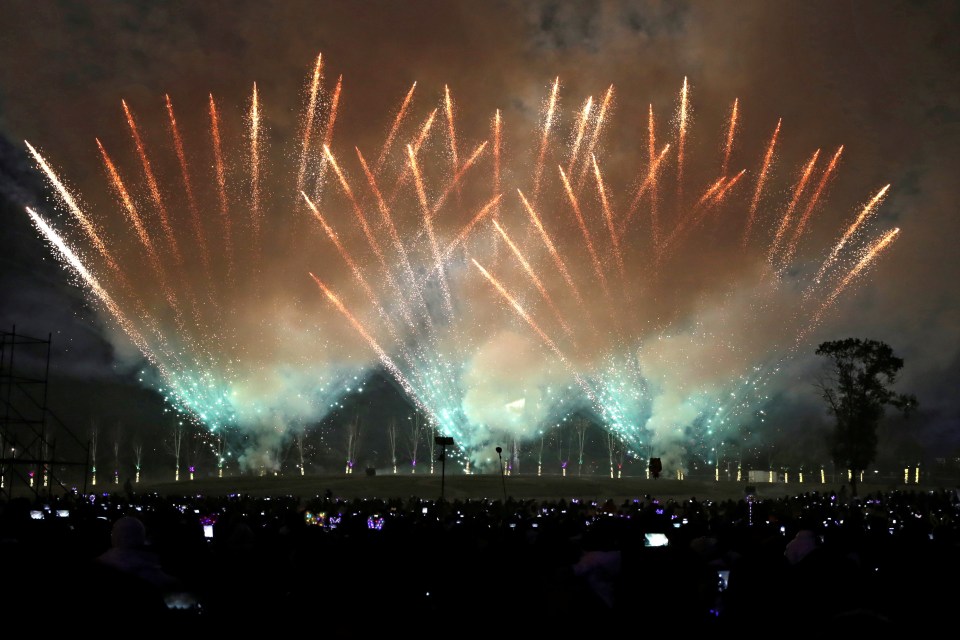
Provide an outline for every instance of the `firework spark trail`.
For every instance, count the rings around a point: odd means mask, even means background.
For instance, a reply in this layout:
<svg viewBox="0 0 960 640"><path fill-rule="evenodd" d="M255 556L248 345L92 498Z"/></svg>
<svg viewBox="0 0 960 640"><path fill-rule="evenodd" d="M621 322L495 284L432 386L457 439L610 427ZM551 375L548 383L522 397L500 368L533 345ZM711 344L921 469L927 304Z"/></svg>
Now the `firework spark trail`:
<svg viewBox="0 0 960 640"><path fill-rule="evenodd" d="M331 99L322 145L323 150L327 148L332 144L335 124L338 114L340 97L342 90L342 74L341 74L334 89ZM315 182L315 193L318 198L325 180L328 167L328 160L325 153L321 155L320 165Z"/></svg>
<svg viewBox="0 0 960 640"><path fill-rule="evenodd" d="M780 247L781 243L786 232L789 227L793 213L802 194L806 187L820 153L820 149L817 149L812 156L803 170L800 178L795 186L791 199L785 212L782 217L774 238L768 253L768 262L772 264L775 256Z"/></svg>
<svg viewBox="0 0 960 640"><path fill-rule="evenodd" d="M456 137L454 119L453 103L450 94L448 85L444 85L445 97L445 110L447 118L448 130L448 138L450 147L451 157L452 174L457 175L459 164Z"/></svg>
<svg viewBox="0 0 960 640"><path fill-rule="evenodd" d="M589 158L593 158L595 149L601 135L613 97L614 86L611 84L606 92L593 129L590 140L586 148L585 157ZM588 172L590 168L590 163L585 160L581 166L577 182L577 186L576 193L580 194Z"/></svg>
<svg viewBox="0 0 960 640"><path fill-rule="evenodd" d="M638 187L630 206L620 225L619 238L621 243L628 230L628 225L635 214L644 195L649 191L651 195L651 207L653 234L655 239L654 246L659 246L659 241L661 237L661 230L656 213L658 198L657 190L658 184L658 173L666 155L670 148L668 143L656 158L651 162L646 176Z"/></svg>
<svg viewBox="0 0 960 640"><path fill-rule="evenodd" d="M625 278L625 268L617 234L614 227L612 210L609 203L601 173L597 162L595 156L591 155L595 178L608 231L621 278Z"/></svg>
<svg viewBox="0 0 960 640"><path fill-rule="evenodd" d="M799 220L793 235L790 241L784 258L784 262L789 263L792 259L797 249L798 243L801 238L814 209L834 172L844 147L841 145L838 149L825 170L816 188Z"/></svg>
<svg viewBox="0 0 960 640"><path fill-rule="evenodd" d="M79 223L95 248L105 261L110 271L119 274L123 273L102 239L98 230L94 223L82 210L75 199L46 161L28 141L24 141L29 151L57 191L61 199Z"/></svg>
<svg viewBox="0 0 960 640"><path fill-rule="evenodd" d="M457 247L463 243L478 223L489 214L491 210L496 210L503 195L498 194L484 205L479 211L451 242L447 246L442 253L442 263L445 264L449 256Z"/></svg>
<svg viewBox="0 0 960 640"><path fill-rule="evenodd" d="M384 269L388 269L387 264L386 257L369 224L347 180L335 158L332 154L328 146L324 144L323 149L324 156L327 161L333 168L339 183L344 193L347 197L354 212L355 216L360 224L368 243Z"/></svg>
<svg viewBox="0 0 960 640"><path fill-rule="evenodd" d="M460 182L464 175L475 163L488 145L487 140L478 146L468 159L460 168L454 176L444 191L431 208L431 216L435 215L441 208L450 194L455 189L459 189Z"/></svg>
<svg viewBox="0 0 960 640"><path fill-rule="evenodd" d="M417 154L429 135L438 110L434 109L424 122L413 145L413 150L415 155ZM409 163L404 163L403 169L395 182L390 195L387 199L387 204L391 206L399 193L400 189L411 177L411 171Z"/></svg>
<svg viewBox="0 0 960 640"><path fill-rule="evenodd" d="M297 180L297 191L303 190L306 173L311 137L317 102L318 93L322 78L322 53L317 58L310 87L308 104L305 116L305 123L302 142Z"/></svg>
<svg viewBox="0 0 960 640"><path fill-rule="evenodd" d="M166 95L166 104L171 132L178 161L188 205L193 232L200 251L200 255L206 277L210 282L210 257L205 234L191 180L182 138L178 127L170 97Z"/></svg>
<svg viewBox="0 0 960 640"><path fill-rule="evenodd" d="M574 295L578 303L582 305L584 301L581 296L563 260L551 239L543 226L539 216L518 188L518 193L521 200L530 217L538 231L543 242L552 256L559 271Z"/></svg>
<svg viewBox="0 0 960 640"><path fill-rule="evenodd" d="M581 377L572 364L555 343L538 325L501 283L475 260L471 259L473 263L511 306L567 368L573 375L579 386L583 389L594 404L598 404L596 397L592 390Z"/></svg>
<svg viewBox="0 0 960 640"><path fill-rule="evenodd" d="M553 121L555 109L557 101L559 86L559 77L557 77L553 85L550 98L546 112L537 163L535 168L533 198L535 203L539 195L540 188L544 163L549 140L549 134Z"/></svg>
<svg viewBox="0 0 960 640"><path fill-rule="evenodd" d="M262 213L260 209L260 201L261 197L260 182L260 111L257 86L254 82L249 118L250 124L250 168L251 190L250 207L255 251L259 252L259 242Z"/></svg>
<svg viewBox="0 0 960 640"><path fill-rule="evenodd" d="M877 241L866 250L860 260L842 280L814 315L808 328L800 335L805 336L820 320L827 309L834 304L839 296L851 283L859 275L876 259L879 254L891 244L899 233L900 228L894 228L886 233L881 239Z"/></svg>
<svg viewBox="0 0 960 640"><path fill-rule="evenodd" d="M408 144L407 147L409 163L414 180L418 198L421 208L424 226L427 233L434 261L434 267L438 275L448 320L452 322L453 316L452 300L443 265L442 258L432 224L430 209L419 169L416 160L416 156L412 146Z"/></svg>
<svg viewBox="0 0 960 640"><path fill-rule="evenodd" d="M577 199L570 184L567 176L562 167L557 166L569 201L592 261L595 272L606 295L609 297L609 293L607 281L601 263L585 221Z"/></svg>
<svg viewBox="0 0 960 640"><path fill-rule="evenodd" d="M733 147L734 147L738 116L738 97L733 103L726 140L724 148L724 156L720 173L726 176Z"/></svg>
<svg viewBox="0 0 960 640"><path fill-rule="evenodd" d="M176 264L182 266L183 260L176 237L171 226L167 210L162 198L159 187L145 148L134 119L133 115L126 102L122 100L122 104L130 131L138 153L152 199L157 211L161 226Z"/></svg>
<svg viewBox="0 0 960 640"><path fill-rule="evenodd" d="M745 247L749 240L751 231L755 221L757 209L768 174L773 160L776 143L783 119L779 119L765 154L748 214L748 218L743 237L742 243Z"/></svg>
<svg viewBox="0 0 960 640"><path fill-rule="evenodd" d="M725 183L723 187L716 193L710 204L713 206L719 205L730 191L746 173L746 169L743 169L731 179Z"/></svg>
<svg viewBox="0 0 960 640"><path fill-rule="evenodd" d="M680 238L684 233L697 227L709 210L709 206L714 200L717 194L721 192L721 188L727 181L726 177L721 177L714 182L704 193L693 208L682 218L678 222L671 233L665 238L660 246L660 250L662 251L678 242Z"/></svg>
<svg viewBox="0 0 960 640"><path fill-rule="evenodd" d="M27 206L26 211L38 229L57 250L64 259L80 276L89 288L105 306L123 330L131 339L149 361L159 368L163 374L165 369L147 342L109 294L86 268L83 263L60 236L32 209Z"/></svg>
<svg viewBox="0 0 960 640"><path fill-rule="evenodd" d="M871 214L876 211L890 187L889 184L884 187L865 205L856 219L846 230L841 238L832 249L831 252L820 268L814 280L814 284L819 284L828 268L835 262L841 251L848 241Z"/></svg>
<svg viewBox="0 0 960 640"><path fill-rule="evenodd" d="M387 227L390 236L396 250L401 259L401 264L410 286L415 286L416 280L408 254L393 220L390 210L378 187L374 173L370 169L359 149L355 148L360 162L367 178L369 187L373 193L382 217ZM426 304L419 289L418 296L422 307L426 310ZM429 323L429 316L427 312L426 317Z"/></svg>
<svg viewBox="0 0 960 640"><path fill-rule="evenodd" d="M509 247L547 304L568 337L573 338L573 331L560 312L546 288L520 250L515 244L503 228L502 228L495 219L492 222L498 232Z"/></svg>
<svg viewBox="0 0 960 640"><path fill-rule="evenodd" d="M160 285L165 297L175 312L179 314L179 306L175 296L168 283L168 276L157 252L154 244L143 224L142 219L114 164L99 139L95 139L102 156L103 161L116 191L121 200L128 218L145 249L152 269L157 275L160 281Z"/></svg>
<svg viewBox="0 0 960 640"><path fill-rule="evenodd" d="M400 108L388 134L374 168L373 175L378 174L382 167L392 147L393 142L411 104L416 86L416 82L414 82L407 94Z"/></svg>
<svg viewBox="0 0 960 640"><path fill-rule="evenodd" d="M351 324L377 355L381 363L394 377L415 404L426 414L432 416L436 422L438 418L419 400L420 396L395 363L363 325L330 290L313 273L309 273L321 290L341 313Z"/></svg>
<svg viewBox="0 0 960 640"><path fill-rule="evenodd" d="M655 250L660 246L659 199L659 191L656 178L657 174L656 167L659 163L656 151L654 111L650 103L648 109L648 175L650 195L650 207L652 235L652 239ZM632 203L627 216L627 220L632 216L643 192L642 187L638 192L636 197ZM624 230L627 224L624 220ZM669 143L664 151L669 148Z"/></svg>
<svg viewBox="0 0 960 640"><path fill-rule="evenodd" d="M301 191L302 196L313 214L337 249L363 290L382 318L390 331L391 335L396 336L396 331L388 315L354 259L341 242L335 231L328 223L315 204L310 199L305 192Z"/></svg>
<svg viewBox="0 0 960 640"><path fill-rule="evenodd" d="M689 121L688 80L685 76L683 86L681 93L681 99L678 116L678 150L677 183L678 200L682 211L682 200L684 173L685 157L685 148Z"/></svg>
<svg viewBox="0 0 960 640"><path fill-rule="evenodd" d="M500 110L498 108L495 113L493 128L493 138L494 142L493 153L494 158L493 173L493 195L499 195L501 192L501 161L502 139L502 126ZM495 217L499 214L499 206L498 206Z"/></svg>
<svg viewBox="0 0 960 640"><path fill-rule="evenodd" d="M228 277L232 277L234 270L234 259L232 241L232 226L228 206L225 171L220 134L219 117L214 98L211 92L209 96L209 111L211 126L211 136L214 154L220 213L221 226L223 231L224 251L227 257L227 267Z"/></svg>
<svg viewBox="0 0 960 640"><path fill-rule="evenodd" d="M592 108L593 101L593 97L589 96L581 112L577 127L577 132L574 143L571 149L568 160L567 172L571 173L576 161L580 147L582 143L589 120L590 112Z"/></svg>

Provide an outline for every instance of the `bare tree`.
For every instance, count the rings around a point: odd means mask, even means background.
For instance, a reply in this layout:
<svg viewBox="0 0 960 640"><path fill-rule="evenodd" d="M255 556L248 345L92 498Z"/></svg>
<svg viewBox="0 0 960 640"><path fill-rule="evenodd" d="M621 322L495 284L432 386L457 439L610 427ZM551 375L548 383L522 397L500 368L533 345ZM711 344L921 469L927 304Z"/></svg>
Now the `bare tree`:
<svg viewBox="0 0 960 640"><path fill-rule="evenodd" d="M419 413L415 411L415 415L410 433L409 446L409 450L411 462L411 473L416 474L417 454L422 434L422 426L419 420Z"/></svg>
<svg viewBox="0 0 960 640"><path fill-rule="evenodd" d="M296 444L299 456L299 467L301 476L305 476L305 458L306 436L306 425L301 425L300 429L296 432L295 437Z"/></svg>
<svg viewBox="0 0 960 640"><path fill-rule="evenodd" d="M99 424L95 421L91 421L90 450L91 474L91 485L95 487L97 482L96 475L97 471L96 466L97 453L99 434Z"/></svg>
<svg viewBox="0 0 960 640"><path fill-rule="evenodd" d="M541 442L539 450L538 459L538 470L537 474L539 478L542 474L543 451L544 449L544 434L542 430L540 432L541 438Z"/></svg>
<svg viewBox="0 0 960 640"><path fill-rule="evenodd" d="M168 443L169 449L174 456L175 468L175 481L179 481L180 477L180 464L182 447L185 428L182 421L175 419L171 426L171 430L170 439Z"/></svg>
<svg viewBox="0 0 960 640"><path fill-rule="evenodd" d="M134 443L133 448L135 464L135 484L140 482L141 469L143 446L142 442L138 442Z"/></svg>
<svg viewBox="0 0 960 640"><path fill-rule="evenodd" d="M216 443L215 442L216 449L218 472L218 477L222 479L223 475L225 462L225 428L221 427L217 436Z"/></svg>
<svg viewBox="0 0 960 640"><path fill-rule="evenodd" d="M562 476L566 477L567 473L567 469L569 461L570 445L568 444L566 456L565 454L564 456L563 439L564 434L562 426L559 426L557 430L558 454L561 466Z"/></svg>
<svg viewBox="0 0 960 640"><path fill-rule="evenodd" d="M430 454L430 475L434 474L436 458L436 437L437 433L432 421L428 428L428 443Z"/></svg>
<svg viewBox="0 0 960 640"><path fill-rule="evenodd" d="M358 414L352 423L349 424L346 436L346 465L345 474L352 474L354 466L356 462L356 452L358 448L360 433L360 419Z"/></svg>
<svg viewBox="0 0 960 640"><path fill-rule="evenodd" d="M120 451L122 431L122 427L121 423L118 423L115 432L115 436L113 440L114 467L113 480L114 485L119 485L120 461Z"/></svg>
<svg viewBox="0 0 960 640"><path fill-rule="evenodd" d="M578 476L582 475L582 470L584 459L584 453L586 438L586 432L589 426L589 422L581 417L576 423L576 432L579 446L578 465Z"/></svg>
<svg viewBox="0 0 960 640"><path fill-rule="evenodd" d="M387 432L391 453L391 459L393 474L397 474L397 462L396 455L397 435L396 420L391 417Z"/></svg>

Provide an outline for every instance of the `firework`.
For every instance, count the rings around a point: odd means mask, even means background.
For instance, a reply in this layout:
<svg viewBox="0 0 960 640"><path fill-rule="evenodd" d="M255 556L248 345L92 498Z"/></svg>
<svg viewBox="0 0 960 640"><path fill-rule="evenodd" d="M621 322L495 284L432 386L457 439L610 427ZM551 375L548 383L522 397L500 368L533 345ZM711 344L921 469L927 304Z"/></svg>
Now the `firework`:
<svg viewBox="0 0 960 640"><path fill-rule="evenodd" d="M121 105L140 167L131 173L96 140L118 212L89 213L32 145L27 147L80 233L77 249L33 209L29 217L106 316L138 347L158 376L147 375L177 411L221 436L225 429L247 429L262 451L275 451L290 425L319 421L340 407L354 380L377 368L391 376L432 430L456 438L464 463L483 463L485 447L503 437L515 443L551 428L579 410L607 429L610 458L663 454L684 474L682 459L710 458L711 444L738 427L758 422L782 363L897 237L896 228L865 247L858 233L886 195L887 186L870 200L836 243L802 296L780 279L756 277L770 261L783 270L798 259L800 239L836 174L841 146L811 189L819 151L808 156L782 203L771 202L785 180L773 166L782 124L778 121L757 168L734 170L743 129L739 99L732 102L718 158L702 161L694 152L690 83L685 77L671 131L658 142L652 103L648 106L645 138L631 185L619 184L620 168L604 161L604 139L615 126L613 85L596 104L591 96L561 120L560 77L552 82L530 144L506 144L502 113L483 114L490 140L468 141L467 102L457 102L449 84L436 93L438 107L416 113L414 82L385 126L386 136L369 162L357 145L336 146L333 137L344 90L343 75L328 90L323 81L324 60L319 55L307 76L295 148L278 162L264 142L271 100L254 83L240 140L229 138L236 112L219 106L211 93L204 117L209 127L210 145L184 138L169 96L165 96L171 178L165 175L159 150L144 146L145 128L125 101ZM426 144L442 108L441 144ZM771 240L757 255L748 249L752 236ZM202 267L198 283L188 258L197 253ZM195 304L193 289L204 291L211 304ZM557 175L543 171L548 158L557 158ZM121 249L128 234L142 252ZM218 266L225 267L227 283L215 283ZM298 288L306 282L314 294L306 299ZM675 180L676 189L661 190L663 180ZM774 222L762 211L782 212ZM185 322L180 305L195 317Z"/></svg>

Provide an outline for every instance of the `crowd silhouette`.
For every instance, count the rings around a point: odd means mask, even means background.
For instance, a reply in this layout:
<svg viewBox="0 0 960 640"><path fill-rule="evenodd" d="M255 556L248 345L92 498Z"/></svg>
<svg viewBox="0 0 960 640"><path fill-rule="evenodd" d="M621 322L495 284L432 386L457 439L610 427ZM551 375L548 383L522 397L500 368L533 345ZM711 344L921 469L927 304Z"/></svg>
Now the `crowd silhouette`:
<svg viewBox="0 0 960 640"><path fill-rule="evenodd" d="M447 502L420 499L342 500L328 494L311 498L231 496L69 495L39 504L21 498L0 504L0 550L5 618L54 613L67 627L105 628L117 611L155 629L184 624L243 630L255 620L265 620L271 628L368 635L421 629L470 634L503 631L731 631L803 633L930 628L951 619L954 588L960 566L960 501L956 490L883 492L858 498L814 492L778 499L660 501L648 495L624 502L479 500Z"/></svg>

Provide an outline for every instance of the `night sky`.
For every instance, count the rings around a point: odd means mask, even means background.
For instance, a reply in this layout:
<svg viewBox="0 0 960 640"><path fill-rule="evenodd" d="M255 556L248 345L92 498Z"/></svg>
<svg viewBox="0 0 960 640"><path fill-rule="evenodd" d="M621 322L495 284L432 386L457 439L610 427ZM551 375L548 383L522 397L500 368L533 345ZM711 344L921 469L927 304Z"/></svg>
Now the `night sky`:
<svg viewBox="0 0 960 640"><path fill-rule="evenodd" d="M470 263L473 258L499 273L578 368L586 367L624 325L644 343L647 381L685 390L663 392L646 419L654 432L703 410L689 404L690 389L728 393L721 378L752 364L780 364L763 401L728 428L730 436L821 451L826 414L814 384L823 364L812 353L821 341L855 336L886 341L906 361L897 389L917 395L921 409L906 422L892 419L881 446L911 450L926 460L955 454L960 446L960 341L957 171L960 167L960 6L953 2L379 2L121 2L4 2L0 50L0 326L36 335L54 334L52 408L81 432L94 418L107 427L161 433L168 421L151 366L60 265L23 210L30 205L77 246L90 248L25 149L24 139L41 151L112 239L133 283L153 282L102 165L95 137L109 150L145 213L151 204L120 102L124 99L137 117L176 225L186 224L177 164L169 140L164 95L176 106L208 235L216 236L216 180L209 150L208 94L214 94L220 111L233 215L246 213L245 117L254 80L262 103L263 249L258 280L229 300L230 336L250 368L238 375L260 397L270 426L250 427L263 446L266 431L285 437L279 422L307 423L329 417L330 403L360 402L326 395L308 409L269 397L303 394L322 376L337 388L379 366L376 356L305 274L311 270L369 325L378 321L349 269L296 196L295 181L307 84L318 53L324 57L323 98L328 101L341 73L343 85L332 148L376 219L353 146L374 160L409 85L417 81L415 99L385 172L403 170L403 150L433 107L441 109L423 160L436 186L447 165L444 85L455 100L459 163L490 135L491 117L502 110L504 163L501 220L523 240L577 334L568 340L504 249L486 220L457 253L452 268L458 314L472 318L437 349L464 348L463 407L468 417L503 433L536 440L535 430L579 409L569 401L556 416L542 389L573 385L560 360L498 296ZM540 207L576 281L588 283L594 270L555 173L574 143L577 115L588 95L598 103L612 83L615 97L596 154L619 216L647 165L647 108L657 113L658 149L668 141L676 154L676 111L685 76L692 105L683 196L689 207L716 176L733 99L738 99L740 123L730 167L746 169L742 190L654 272L648 254L634 248L652 233L642 206L626 254L628 282L643 283L607 320L600 286L582 285L594 333L588 333L516 195L517 187L529 194L547 99L558 76L561 96ZM792 352L792 338L819 306L798 303L801 288L866 202L887 183L890 192L857 238L862 246L899 227L897 241L848 287ZM813 184L840 144L843 158L803 241L796 265L781 272L782 288L760 303L758 270L803 165L820 148ZM318 201L379 291L378 264L331 173ZM437 220L437 234L448 243L490 196L491 152L488 147L475 169L484 189L466 179ZM769 136L783 120L750 254L738 242ZM365 388L372 433L393 413L405 419L411 410L385 373ZM405 237L419 238L416 193L411 189L397 201L397 221ZM520 394L528 398L524 427L494 413ZM597 198L583 197L594 238L607 238ZM660 190L676 199L676 156L670 156ZM187 255L185 280L198 289L198 257ZM164 304L156 284L144 284L146 304ZM665 431L653 440L666 449L675 445ZM380 343L389 339L382 327L373 331Z"/></svg>

